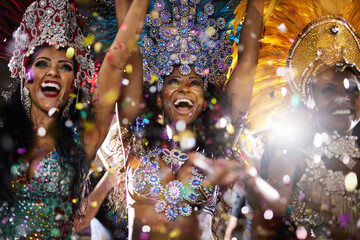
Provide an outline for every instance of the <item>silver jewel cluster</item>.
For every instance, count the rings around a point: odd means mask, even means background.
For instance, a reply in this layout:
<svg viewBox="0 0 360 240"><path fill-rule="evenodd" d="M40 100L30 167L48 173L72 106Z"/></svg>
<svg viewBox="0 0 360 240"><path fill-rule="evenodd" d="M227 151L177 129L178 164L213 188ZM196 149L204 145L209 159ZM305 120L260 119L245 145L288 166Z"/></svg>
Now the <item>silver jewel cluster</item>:
<svg viewBox="0 0 360 240"><path fill-rule="evenodd" d="M224 83L226 79L226 75L233 60L231 56L234 51L228 33L221 34L220 31L226 27L225 19L221 18L215 19L211 18L214 12L214 7L210 2L204 5L204 9L198 9L199 0L170 0L171 6L167 6L163 0L156 0L153 8L146 17L144 31L141 37L141 51L143 58L144 82L147 83L157 80L160 88L163 86L163 76L169 76L173 71L173 66L178 64L181 75L188 75L192 71L201 76L205 77L205 86L209 83L213 83L217 82Z"/></svg>
<svg viewBox="0 0 360 240"><path fill-rule="evenodd" d="M64 47L72 47L75 51L74 56L78 64L78 71L76 76L75 87L79 87L81 82L87 79L86 77L92 78L94 69L94 65L91 59L90 48L82 43L84 37L78 24L75 11L71 6L68 0L43 0L36 1L30 5L23 16L22 21L19 28L14 32L13 36L15 40L15 48L13 56L8 65L11 73L11 77L15 77L19 76L22 81L26 79L26 60L34 51L36 47L44 45L53 45L57 48Z"/></svg>

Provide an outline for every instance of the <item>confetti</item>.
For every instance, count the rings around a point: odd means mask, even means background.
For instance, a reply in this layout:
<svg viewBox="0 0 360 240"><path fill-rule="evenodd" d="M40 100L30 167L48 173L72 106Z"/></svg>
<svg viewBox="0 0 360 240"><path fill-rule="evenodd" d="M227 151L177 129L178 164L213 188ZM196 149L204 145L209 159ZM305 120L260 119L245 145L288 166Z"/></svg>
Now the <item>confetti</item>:
<svg viewBox="0 0 360 240"><path fill-rule="evenodd" d="M70 47L69 47L66 52L66 57L70 59L74 57L75 52L74 48Z"/></svg>

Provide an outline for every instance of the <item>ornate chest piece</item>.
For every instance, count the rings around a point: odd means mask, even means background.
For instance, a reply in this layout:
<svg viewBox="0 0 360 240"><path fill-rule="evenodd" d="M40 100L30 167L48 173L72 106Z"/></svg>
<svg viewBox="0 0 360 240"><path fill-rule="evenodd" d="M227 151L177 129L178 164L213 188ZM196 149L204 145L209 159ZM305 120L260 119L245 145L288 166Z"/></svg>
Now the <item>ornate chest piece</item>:
<svg viewBox="0 0 360 240"><path fill-rule="evenodd" d="M135 191L140 195L144 197L157 200L154 206L155 213L164 213L167 219L171 221L176 219L180 213L181 216L190 216L193 210L191 204L199 204L206 203L213 195L214 191L214 187L210 186L202 186L201 184L206 177L201 172L198 168L193 167L191 168L192 176L189 181L184 183L177 180L171 181L164 186L162 185L160 176L156 173L160 170L160 164L156 159L160 156L162 156L164 162L176 166L178 170L189 157L185 154L178 150L156 149L140 157L140 163L134 172L132 179Z"/></svg>
<svg viewBox="0 0 360 240"><path fill-rule="evenodd" d="M357 137L355 136L339 136L333 135L335 136L331 136L329 140L322 150L322 154L326 156L329 159L334 157L342 161L350 170L355 166L356 162L354 159L359 158L360 158L360 153L359 148L356 143Z"/></svg>

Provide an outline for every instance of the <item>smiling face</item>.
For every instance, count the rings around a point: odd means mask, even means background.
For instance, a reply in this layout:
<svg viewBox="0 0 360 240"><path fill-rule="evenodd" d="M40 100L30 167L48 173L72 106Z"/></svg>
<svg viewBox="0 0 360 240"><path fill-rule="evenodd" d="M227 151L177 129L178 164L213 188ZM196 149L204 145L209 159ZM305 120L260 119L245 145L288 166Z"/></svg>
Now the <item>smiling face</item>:
<svg viewBox="0 0 360 240"><path fill-rule="evenodd" d="M178 67L175 67L173 72L171 75L164 78L164 86L160 96L158 96L158 104L162 106L164 110L164 114L171 123L175 123L180 120L184 121L187 126L192 125L195 121L200 115L203 109L204 95L204 86L203 79L192 72L189 75L185 76L180 73Z"/></svg>
<svg viewBox="0 0 360 240"><path fill-rule="evenodd" d="M315 118L318 128L323 131L332 132L336 131L341 134L351 131L354 126L358 123L360 114L359 90L358 88L359 82L357 79L355 74L349 68L342 72L337 72L333 69L327 69L321 72L314 78L313 89L313 94L316 105L318 109L315 113Z"/></svg>
<svg viewBox="0 0 360 240"><path fill-rule="evenodd" d="M33 75L33 79L32 83L28 82L25 82L25 86L29 89L32 103L31 108L31 114L39 110L47 112L52 108L57 108L62 109L69 98L70 93L74 91L73 87L73 82L75 78L74 61L66 57L66 51L63 49L59 50L52 46L48 46L40 49L34 56L30 70Z"/></svg>

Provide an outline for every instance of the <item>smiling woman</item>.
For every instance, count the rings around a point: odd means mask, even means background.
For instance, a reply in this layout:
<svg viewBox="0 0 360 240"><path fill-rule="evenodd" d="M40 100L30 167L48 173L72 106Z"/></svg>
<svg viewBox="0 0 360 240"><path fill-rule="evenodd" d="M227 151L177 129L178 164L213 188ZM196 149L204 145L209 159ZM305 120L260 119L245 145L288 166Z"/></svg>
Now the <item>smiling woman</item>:
<svg viewBox="0 0 360 240"><path fill-rule="evenodd" d="M80 22L76 15L76 1L41 0L33 2L26 10L19 27L14 34L15 49L9 64L12 77L18 77L17 88L0 113L0 239L70 239L73 234L73 223L76 216L81 217L82 211L78 212L83 184L91 163L98 148L102 143L110 126L110 121L114 113L115 101L119 96L119 85L123 72L118 70L127 62L130 52L127 48L128 41L134 41L136 35L142 25L141 21L145 16L149 1L134 0L125 21L129 23L129 31L119 30L116 37L107 54L98 75L96 88L91 96L87 80L93 77L93 64L90 54L90 48L83 43L83 35L79 26ZM24 5L16 1L2 1L3 7L12 7L19 10ZM114 100L110 101L104 97L110 91ZM13 20L11 13L8 17Z"/></svg>

